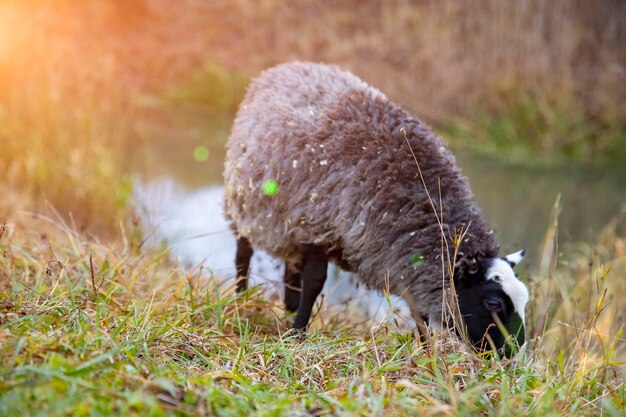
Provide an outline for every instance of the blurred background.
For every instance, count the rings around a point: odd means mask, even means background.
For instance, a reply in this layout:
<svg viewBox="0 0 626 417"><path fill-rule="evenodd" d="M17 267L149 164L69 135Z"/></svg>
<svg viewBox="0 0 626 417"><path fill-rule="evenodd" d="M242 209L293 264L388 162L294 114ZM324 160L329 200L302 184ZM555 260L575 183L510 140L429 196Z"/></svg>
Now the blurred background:
<svg viewBox="0 0 626 417"><path fill-rule="evenodd" d="M559 198L559 243L592 241L609 225L618 236L624 236L623 216L626 193L626 1L524 0L426 1L422 0L356 1L137 0L129 1L75 0L3 0L0 7L0 221L25 211L48 214L95 238L115 241L124 223L134 225L155 242L167 239L175 255L190 263L203 261L221 277L231 274L233 240L221 215L221 177L225 142L238 104L250 79L267 67L289 60L312 60L336 64L355 73L430 124L454 151L489 222L497 229L504 250L531 249L530 269L538 270L544 237L552 230L551 211Z"/></svg>

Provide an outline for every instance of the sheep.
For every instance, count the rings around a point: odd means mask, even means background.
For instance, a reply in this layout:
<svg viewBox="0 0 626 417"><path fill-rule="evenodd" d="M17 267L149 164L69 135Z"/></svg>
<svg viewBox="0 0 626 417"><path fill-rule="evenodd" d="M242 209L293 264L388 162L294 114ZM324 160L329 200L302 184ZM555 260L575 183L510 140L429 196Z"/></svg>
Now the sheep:
<svg viewBox="0 0 626 417"><path fill-rule="evenodd" d="M252 82L238 111L226 146L225 179L225 214L237 236L236 268L238 276L237 291L246 290L249 262L255 247L285 261L285 310L297 312L293 328L306 330L314 303L324 284L329 260L347 271L355 272L367 288L399 295L405 299L420 329L451 327L464 334L480 350L504 347L506 333L515 336L520 347L524 342L524 310L529 297L527 288L512 270L524 257L524 250L498 258L499 245L475 203L467 180L456 165L454 156L423 122L354 75L330 65L293 61L268 69ZM459 313L465 325L455 325L444 315L452 285L456 290Z"/></svg>

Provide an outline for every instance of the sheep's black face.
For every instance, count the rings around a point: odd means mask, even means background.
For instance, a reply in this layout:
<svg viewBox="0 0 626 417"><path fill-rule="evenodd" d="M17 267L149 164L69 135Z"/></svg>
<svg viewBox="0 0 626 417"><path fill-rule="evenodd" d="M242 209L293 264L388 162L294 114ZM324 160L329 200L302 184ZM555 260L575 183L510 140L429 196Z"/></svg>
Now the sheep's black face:
<svg viewBox="0 0 626 417"><path fill-rule="evenodd" d="M470 266L466 265L459 269L459 274L455 279L459 308L469 339L480 351L491 350L491 342L500 353L507 357L512 356L516 351L518 346L522 346L525 340L524 315L524 309L529 297L527 288L517 277L512 268L523 259L524 250L501 258L497 258L478 260ZM506 339L506 334L510 335L511 339Z"/></svg>

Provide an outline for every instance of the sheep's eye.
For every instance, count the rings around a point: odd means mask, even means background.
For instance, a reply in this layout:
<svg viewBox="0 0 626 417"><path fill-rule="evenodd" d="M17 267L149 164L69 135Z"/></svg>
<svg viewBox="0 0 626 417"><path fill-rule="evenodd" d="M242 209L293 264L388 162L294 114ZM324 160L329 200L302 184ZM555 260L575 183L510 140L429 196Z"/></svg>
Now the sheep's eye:
<svg viewBox="0 0 626 417"><path fill-rule="evenodd" d="M503 311L504 309L504 305L501 299L496 297L491 297L487 299L486 298L485 302L485 306L489 311L498 313Z"/></svg>

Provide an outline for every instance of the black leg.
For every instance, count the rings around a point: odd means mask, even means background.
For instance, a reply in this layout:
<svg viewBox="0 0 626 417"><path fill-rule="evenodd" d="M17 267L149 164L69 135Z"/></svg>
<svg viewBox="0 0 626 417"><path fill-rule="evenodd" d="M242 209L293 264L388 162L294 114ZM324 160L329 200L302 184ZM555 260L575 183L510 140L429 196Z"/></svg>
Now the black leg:
<svg viewBox="0 0 626 417"><path fill-rule="evenodd" d="M415 318L416 322L416 332L421 344L427 344L430 333L428 327L428 320L427 316L421 315Z"/></svg>
<svg viewBox="0 0 626 417"><path fill-rule="evenodd" d="M305 330L308 324L314 303L322 289L327 275L328 257L323 251L318 248L312 248L304 253L301 277L302 283L302 289L300 301L294 326L294 329Z"/></svg>
<svg viewBox="0 0 626 417"><path fill-rule="evenodd" d="M236 266L237 274L236 292L241 292L247 289L249 266L253 251L249 241L245 237L240 237L237 241Z"/></svg>
<svg viewBox="0 0 626 417"><path fill-rule="evenodd" d="M294 312L298 309L302 290L301 283L300 264L287 261L285 265L284 283L285 287L284 298L286 311Z"/></svg>

